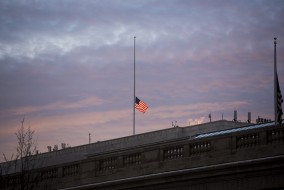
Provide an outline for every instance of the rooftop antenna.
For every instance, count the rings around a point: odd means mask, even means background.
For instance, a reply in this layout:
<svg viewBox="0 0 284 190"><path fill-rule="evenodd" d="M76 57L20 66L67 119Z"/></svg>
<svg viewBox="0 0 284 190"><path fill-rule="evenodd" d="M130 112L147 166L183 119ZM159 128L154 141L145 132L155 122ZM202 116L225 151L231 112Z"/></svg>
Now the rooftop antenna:
<svg viewBox="0 0 284 190"><path fill-rule="evenodd" d="M64 149L66 148L66 143L61 143L61 148Z"/></svg>
<svg viewBox="0 0 284 190"><path fill-rule="evenodd" d="M47 146L48 150L48 152L51 152L52 148L51 150L51 146Z"/></svg>
<svg viewBox="0 0 284 190"><path fill-rule="evenodd" d="M223 117L223 111L222 114L222 120L224 120Z"/></svg>
<svg viewBox="0 0 284 190"><path fill-rule="evenodd" d="M58 145L54 145L53 151L57 151L58 149Z"/></svg>
<svg viewBox="0 0 284 190"><path fill-rule="evenodd" d="M248 118L247 122L250 123L251 123L251 112L248 112Z"/></svg>
<svg viewBox="0 0 284 190"><path fill-rule="evenodd" d="M91 142L91 133L89 133L89 145Z"/></svg>
<svg viewBox="0 0 284 190"><path fill-rule="evenodd" d="M174 128L179 126L177 126L177 121L175 121L175 124L172 120L172 125Z"/></svg>
<svg viewBox="0 0 284 190"><path fill-rule="evenodd" d="M233 121L236 122L237 122L237 110L234 110L234 117Z"/></svg>

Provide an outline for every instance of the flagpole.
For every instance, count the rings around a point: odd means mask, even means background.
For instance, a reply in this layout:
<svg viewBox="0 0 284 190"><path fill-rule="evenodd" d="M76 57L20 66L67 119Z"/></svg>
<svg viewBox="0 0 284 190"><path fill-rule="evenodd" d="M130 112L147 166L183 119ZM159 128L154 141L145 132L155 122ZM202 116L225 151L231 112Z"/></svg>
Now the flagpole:
<svg viewBox="0 0 284 190"><path fill-rule="evenodd" d="M276 47L277 41L276 43L277 38L275 36L274 41L274 111L275 121L275 125L279 124L278 123L277 118L277 60L276 51Z"/></svg>
<svg viewBox="0 0 284 190"><path fill-rule="evenodd" d="M135 106L136 98L135 89L136 91L135 87L136 83L135 78L136 71L135 70L136 69L135 66L136 68L135 63L135 44L136 36L134 36L134 90L133 103L133 135L135 135Z"/></svg>

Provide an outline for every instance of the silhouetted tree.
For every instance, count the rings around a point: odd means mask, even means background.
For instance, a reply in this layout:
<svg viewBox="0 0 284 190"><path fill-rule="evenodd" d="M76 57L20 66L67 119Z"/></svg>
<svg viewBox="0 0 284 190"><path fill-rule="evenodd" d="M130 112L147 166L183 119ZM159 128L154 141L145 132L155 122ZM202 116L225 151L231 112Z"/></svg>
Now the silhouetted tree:
<svg viewBox="0 0 284 190"><path fill-rule="evenodd" d="M17 140L17 145L15 157L13 153L10 160L8 160L5 154L3 154L5 162L1 164L0 170L1 174L0 182L2 187L6 186L7 188L9 185L9 190L14 188L22 190L31 190L35 188L39 181L38 176L34 172L36 162L35 157L36 152L37 154L37 146L34 137L35 130L34 132L29 125L26 129L25 125L25 119L21 120L21 125L16 134Z"/></svg>

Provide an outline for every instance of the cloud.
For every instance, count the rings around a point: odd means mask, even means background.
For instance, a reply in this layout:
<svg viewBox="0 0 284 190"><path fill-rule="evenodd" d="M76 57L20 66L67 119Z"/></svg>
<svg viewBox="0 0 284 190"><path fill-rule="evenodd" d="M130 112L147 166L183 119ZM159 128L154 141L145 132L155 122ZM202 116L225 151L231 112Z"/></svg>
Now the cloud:
<svg viewBox="0 0 284 190"><path fill-rule="evenodd" d="M156 0L147 1L135 0L78 1L74 0L62 1L5 0L0 2L0 100L1 136L13 134L24 114L30 119L30 124L38 130L44 146L64 139L77 145L88 142L88 131L92 131L94 139L103 140L132 134L133 66L133 37L136 36L136 94L151 107L145 115L137 115L137 132L139 133L171 127L171 121L178 121L178 125L183 126L190 123L207 122L208 113L212 113L212 119L221 118L221 112L224 112L224 118L230 120L234 109L238 109L241 120L245 120L247 111L252 111L253 116L269 117L273 116L273 37L278 36L277 52L279 80L282 89L284 78L284 67L280 66L284 59L283 49L284 29L284 1L249 1L241 0L236 2L219 0L214 2L207 0L202 1ZM3 144L13 140L6 137L0 149L6 149ZM81 141L77 136L87 140Z"/></svg>
<svg viewBox="0 0 284 190"><path fill-rule="evenodd" d="M14 108L12 108L8 110L2 111L1 115L2 114L15 115L28 115L37 112L49 111L60 110L71 110L89 107L97 106L103 104L105 101L97 97L93 96L94 97L88 97L75 102L74 101L70 102L63 102L65 101L50 103L52 104L33 106L26 106Z"/></svg>
<svg viewBox="0 0 284 190"><path fill-rule="evenodd" d="M188 119L188 124L191 125L195 125L204 123L205 119L205 117L199 117L201 118L192 119Z"/></svg>

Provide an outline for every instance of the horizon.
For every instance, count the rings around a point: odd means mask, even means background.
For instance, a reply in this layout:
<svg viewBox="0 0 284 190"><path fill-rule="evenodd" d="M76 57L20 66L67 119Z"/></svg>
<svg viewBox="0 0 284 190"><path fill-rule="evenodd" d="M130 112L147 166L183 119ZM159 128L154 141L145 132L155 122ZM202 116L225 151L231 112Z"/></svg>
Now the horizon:
<svg viewBox="0 0 284 190"><path fill-rule="evenodd" d="M229 122L237 124L248 124L246 125L238 126L230 128L219 130L215 130L208 132L194 134L193 137L210 133L208 134L223 131L229 131L233 129L241 128L245 128L256 125L268 124L273 122L275 121L269 121L261 123L251 123L238 121L220 120L216 120L216 121L194 124L195 125L181 126L176 126L169 128L161 129L153 131L150 131L138 134L126 136L110 139L106 139L102 141L90 142L91 143L82 144L75 146L69 146L69 144L61 143L65 146L63 149L61 144L53 144L52 146L49 145L45 147L51 146L50 147L52 149L43 152L39 152L37 149L34 155L45 154L47 154L53 152L62 151L69 150L67 149L74 148L79 148L85 146L91 146L95 144L106 143L112 141L122 140L128 138L133 138L137 139L142 138L138 136L143 136L148 135L152 136L153 133L158 133L162 132L162 133L167 130L174 130L177 128L181 129L182 128L197 127L201 125L208 125L210 128L210 124L218 123L223 122ZM0 163L4 163L6 162L1 160ZM11 161L15 161L13 160L7 160L8 162ZM58 148L54 149L56 145L57 147ZM128 142L128 141L129 140L125 141Z"/></svg>

